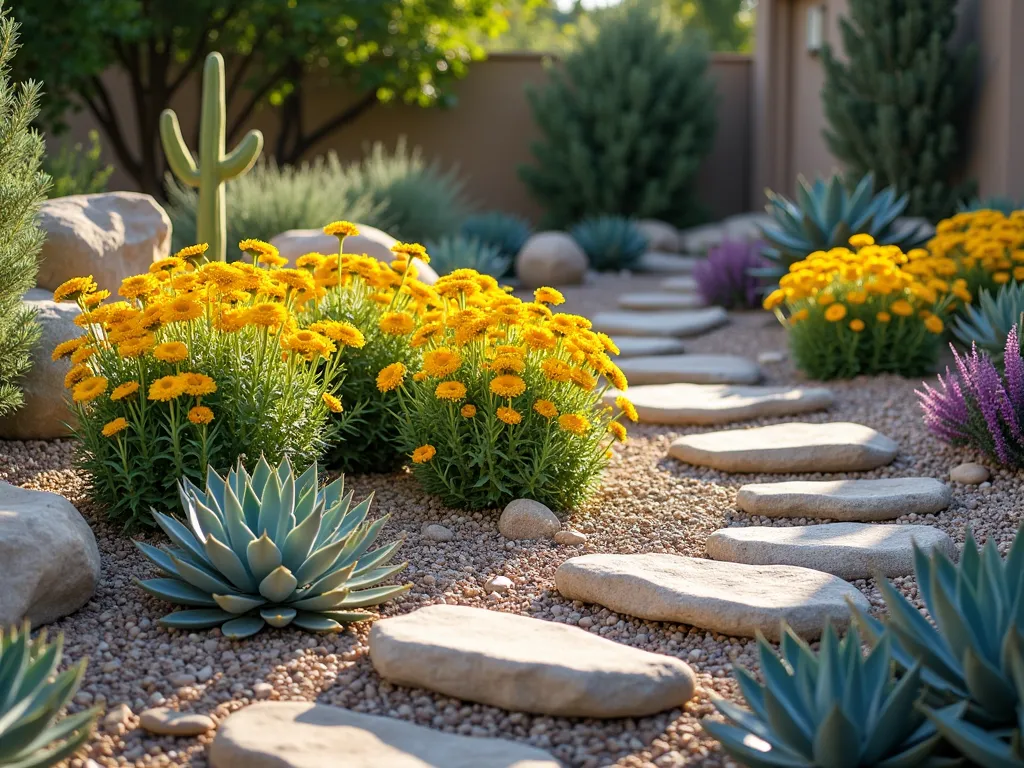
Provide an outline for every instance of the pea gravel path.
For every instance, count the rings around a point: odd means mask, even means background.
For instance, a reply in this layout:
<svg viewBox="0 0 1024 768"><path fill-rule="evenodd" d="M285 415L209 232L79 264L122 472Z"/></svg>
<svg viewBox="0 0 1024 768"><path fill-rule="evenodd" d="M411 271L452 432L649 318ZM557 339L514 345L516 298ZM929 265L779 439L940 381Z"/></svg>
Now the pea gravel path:
<svg viewBox="0 0 1024 768"><path fill-rule="evenodd" d="M650 426L632 426L630 442L620 449L597 497L568 521L590 538L583 546L559 546L551 542L507 543L497 531L497 512L466 514L450 511L420 492L409 475L350 477L358 495L376 491L373 515L394 514L381 540L403 535L413 591L383 611L388 615L439 602L484 607L577 625L616 641L685 659L697 673L698 694L685 708L635 720L574 720L514 713L391 686L375 675L367 654L367 625L334 636L270 630L243 642L226 641L216 633L171 633L154 624L169 607L143 594L131 581L150 572L133 546L84 501L82 480L70 467L70 442L0 443L0 480L65 494L81 509L96 533L103 559L104 576L97 594L81 611L49 627L66 634L66 658L75 660L87 653L91 660L76 708L103 702L108 712L124 702L134 714L108 717L89 746L88 758L103 766L206 766L205 750L214 732L195 738L158 737L138 729L138 714L147 707L162 706L210 714L216 721L256 699L311 700L403 719L454 733L512 738L545 749L568 765L582 767L733 766L702 731L698 720L713 711L706 692L736 697L730 674L734 662L755 668L755 646L751 640L718 636L686 626L645 622L563 599L554 590L553 573L566 558L589 552L669 552L702 557L707 536L724 526L813 524L822 521L752 518L734 510L735 492L743 484L761 481L840 479L845 475L729 475L665 458L674 437L719 428ZM829 384L837 398L831 412L801 416L806 421L853 421L875 428L899 442L901 452L891 465L855 477L933 476L945 480L951 467L979 457L944 446L924 432L912 392L919 382L881 377ZM1024 507L1022 475L997 469L988 485L954 485L952 506L937 515L908 515L894 522L936 525L961 545L968 520L981 540L994 535L1005 553ZM767 313L741 313L729 325L688 343L692 352L741 354L754 358L762 351L784 349L784 333ZM646 289L651 281L610 276L568 293L567 311L611 307L618 292ZM801 381L788 362L768 368L768 385ZM455 532L454 540L435 543L420 534L426 523L440 523ZM502 573L514 583L508 592L485 594L484 581ZM854 581L876 607L882 603L872 581ZM916 595L912 577L895 581L907 595ZM69 766L94 766L78 757ZM784 419L764 419L750 424L774 424Z"/></svg>

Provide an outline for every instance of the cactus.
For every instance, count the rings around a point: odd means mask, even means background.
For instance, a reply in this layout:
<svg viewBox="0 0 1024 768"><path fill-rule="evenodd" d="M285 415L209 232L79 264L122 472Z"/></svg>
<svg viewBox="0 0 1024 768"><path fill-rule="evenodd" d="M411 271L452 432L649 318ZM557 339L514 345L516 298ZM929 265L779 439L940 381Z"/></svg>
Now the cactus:
<svg viewBox="0 0 1024 768"><path fill-rule="evenodd" d="M207 258L212 261L226 261L226 235L225 182L245 173L254 165L262 150L263 136L259 130L250 130L234 150L225 155L225 136L226 118L223 57L218 52L211 52L204 63L198 158L198 163L184 141L176 114L170 108L162 111L160 121L160 133L162 145L172 172L182 183L199 189L197 213L197 240L208 244Z"/></svg>

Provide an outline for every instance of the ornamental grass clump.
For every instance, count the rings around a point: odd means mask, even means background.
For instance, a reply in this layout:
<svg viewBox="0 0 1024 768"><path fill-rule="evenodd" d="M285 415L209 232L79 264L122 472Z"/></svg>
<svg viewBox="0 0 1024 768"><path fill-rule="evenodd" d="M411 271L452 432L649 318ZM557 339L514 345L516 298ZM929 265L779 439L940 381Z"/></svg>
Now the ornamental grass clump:
<svg viewBox="0 0 1024 768"><path fill-rule="evenodd" d="M946 375L938 377L938 388L925 384L923 391L917 392L924 415L925 424L934 435L953 445L974 448L1000 464L1016 467L1024 466L1024 437L1021 427L1024 422L1024 365L1016 326L1012 326L1007 335L1003 359L1004 372L1000 373L992 359L974 346L970 354L962 356L953 350L956 368L955 374L947 368Z"/></svg>
<svg viewBox="0 0 1024 768"><path fill-rule="evenodd" d="M389 472L399 467L407 459L401 445L399 423L389 412L390 403L376 387L376 377L382 367L396 361L410 368L418 365L419 350L411 344L411 337L430 301L436 299L436 294L416 278L417 268L411 259L430 260L420 245L399 243L394 246L395 257L390 265L368 256L340 253L345 237L358 234L358 228L350 222L338 221L324 226L324 232L339 238L339 255L308 254L297 259L297 267L309 271L320 299L304 306L302 316L312 329L330 334L344 352L346 376L340 391L345 403L344 411L335 414L340 439L333 442L325 456L328 465L349 473ZM354 330L339 336L338 323Z"/></svg>
<svg viewBox="0 0 1024 768"><path fill-rule="evenodd" d="M993 293L1001 286L1013 282L1024 282L1024 210L1014 211L1008 215L998 210L985 209L958 213L937 223L935 236L926 244L933 255L953 260L957 266L957 277L964 279L971 294L976 295L983 288Z"/></svg>
<svg viewBox="0 0 1024 768"><path fill-rule="evenodd" d="M767 262L762 255L764 242L727 241L709 251L707 258L694 267L693 276L697 283L698 292L708 304L721 306L727 309L749 309L759 307L761 298L761 281L752 271L766 266Z"/></svg>
<svg viewBox="0 0 1024 768"><path fill-rule="evenodd" d="M964 279L953 279L957 267L951 259L934 256L924 249L914 249L905 254L896 246L876 246L869 235L861 234L850 238L851 247L819 251L791 265L788 273L780 279L780 287L766 297L764 307L774 312L787 329L795 364L810 377L823 380L886 373L917 377L931 370L937 358L941 335L946 327L943 317L956 306L956 300L970 300Z"/></svg>
<svg viewBox="0 0 1024 768"><path fill-rule="evenodd" d="M271 245L257 241L243 241L239 247L253 257L253 262L195 264L206 248L196 245L152 264L148 273L125 278L118 291L123 300L108 301L109 291L99 289L91 277L73 278L56 289L55 299L76 302L82 310L76 321L84 334L57 346L53 358L69 357L73 365L65 379L77 421L78 463L88 477L91 497L107 508L109 516L126 527L150 523L149 509L166 510L177 507L177 479L203 480L210 466L223 472L240 458L265 456L274 463L286 457L303 469L315 462L325 448L329 413L343 409L336 392L342 368L339 350L354 330L342 322L311 329L298 310L317 299L318 289L308 271L281 268L284 260Z"/></svg>
<svg viewBox="0 0 1024 768"><path fill-rule="evenodd" d="M609 385L625 391L627 379L610 357L619 351L607 336L590 330L590 322L581 316L553 313L549 307L565 301L555 289L538 288L534 302L524 302L500 289L494 278L468 270L460 270L440 279L434 287L437 296L411 340L422 352L422 366L414 371L399 361L382 368L376 380L380 391L393 393L392 407L411 458L413 473L428 492L438 495L450 507L473 509L496 507L523 496L559 509L575 507L591 494L611 456L610 443L627 438L622 415L636 419L635 409L622 395L616 399L617 410L601 404Z"/></svg>

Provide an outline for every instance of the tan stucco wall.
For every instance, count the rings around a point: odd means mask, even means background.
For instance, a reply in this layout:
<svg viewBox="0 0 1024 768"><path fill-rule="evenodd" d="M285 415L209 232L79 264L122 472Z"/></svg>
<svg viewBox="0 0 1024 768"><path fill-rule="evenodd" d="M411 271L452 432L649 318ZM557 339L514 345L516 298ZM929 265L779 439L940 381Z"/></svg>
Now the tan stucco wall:
<svg viewBox="0 0 1024 768"><path fill-rule="evenodd" d="M455 86L459 104L451 110L417 108L401 105L376 107L317 146L313 154L334 150L344 159L357 159L366 144L380 139L390 146L403 134L411 145L421 146L427 158L435 158L445 167L457 165L465 178L470 199L481 209L496 208L536 219L541 212L517 177L516 166L531 160L529 144L538 136L524 92L525 85L542 83L546 77L543 57L536 54L499 54L473 65L468 76ZM748 210L751 151L751 59L747 56L720 54L712 58L711 73L718 85L718 130L715 145L699 176L699 198L719 217ZM343 90L328 84L307 83L310 108L304 119L307 125L317 125L349 98ZM181 119L183 132L191 144L198 112L198 96L194 82L183 89L172 105ZM264 131L270 149L276 140L275 123L265 111L252 120L250 125ZM123 120L130 120L126 88L111 74L112 91L120 97L115 106ZM86 112L72 118L72 136L82 138L95 125ZM112 188L132 189L132 181L120 171L112 178Z"/></svg>

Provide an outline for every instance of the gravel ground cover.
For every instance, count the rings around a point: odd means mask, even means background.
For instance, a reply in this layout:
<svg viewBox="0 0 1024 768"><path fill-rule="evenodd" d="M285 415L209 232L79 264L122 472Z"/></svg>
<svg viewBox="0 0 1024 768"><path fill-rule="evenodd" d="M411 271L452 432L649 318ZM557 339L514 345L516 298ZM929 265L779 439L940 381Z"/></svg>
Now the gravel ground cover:
<svg viewBox="0 0 1024 768"><path fill-rule="evenodd" d="M170 632L155 625L169 606L145 595L132 581L151 573L141 554L84 499L82 480L71 467L71 442L0 442L0 479L29 488L53 491L69 497L92 525L103 559L103 578L95 597L81 610L49 627L65 633L67 660L89 655L90 666L74 706L104 705L107 712L84 756L71 760L69 766L206 766L206 748L215 732L188 738L156 735L139 728L139 713L158 706L210 715L217 722L254 700L310 700L403 719L457 734L511 738L545 749L569 766L734 766L702 730L698 721L714 711L707 693L737 697L730 675L733 664L756 667L754 641L722 636L686 626L646 622L561 598L554 589L553 572L568 557L591 552L667 552L701 557L708 535L725 526L816 524L815 520L752 518L734 509L735 492L743 483L763 481L930 476L946 480L951 467L979 457L942 445L924 430L913 392L920 383L888 376L830 384L837 402L830 412L801 415L802 422L853 421L875 428L899 442L900 452L893 464L871 472L842 475L735 475L684 465L666 456L674 437L715 428L633 426L593 501L567 518L566 525L588 535L583 545L506 541L497 530L498 512L466 514L447 509L421 492L408 474L349 477L358 497L375 491L372 515L392 514L380 541L403 537L412 591L383 609L387 616L435 603L477 606L576 625L621 643L685 659L697 673L698 693L684 708L641 719L573 720L514 713L390 685L375 675L367 654L368 625L356 625L340 635L316 635L290 630L268 630L241 642L227 641L217 632ZM1024 510L1024 484L1019 473L996 470L990 482L977 486L954 484L952 506L937 515L904 515L894 523L924 523L946 531L961 545L969 523L980 541L993 536L1005 552ZM687 351L756 355L785 347L784 332L766 313L740 313L727 326L687 343ZM567 310L589 313L612 306L619 292L654 288L659 280L613 277L567 293ZM802 382L788 361L764 366L768 385ZM451 541L431 541L422 530L436 522L455 532ZM503 593L486 593L484 583L496 574L510 578L513 587ZM872 581L856 581L876 609L883 603ZM895 581L907 595L916 597L913 577ZM748 423L752 426L784 421L767 419Z"/></svg>

